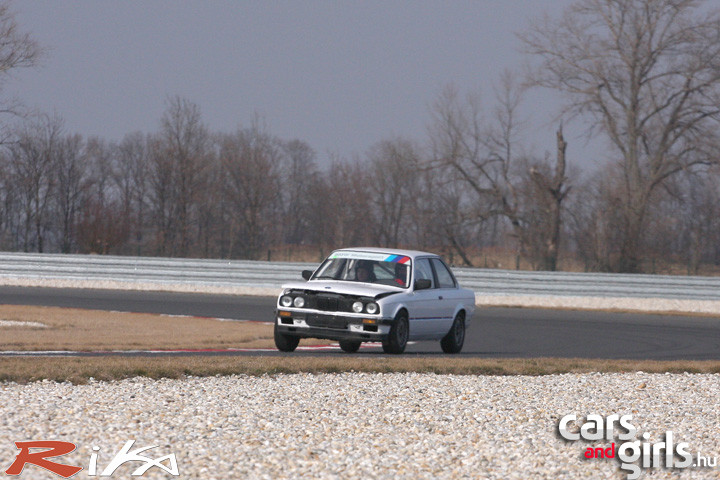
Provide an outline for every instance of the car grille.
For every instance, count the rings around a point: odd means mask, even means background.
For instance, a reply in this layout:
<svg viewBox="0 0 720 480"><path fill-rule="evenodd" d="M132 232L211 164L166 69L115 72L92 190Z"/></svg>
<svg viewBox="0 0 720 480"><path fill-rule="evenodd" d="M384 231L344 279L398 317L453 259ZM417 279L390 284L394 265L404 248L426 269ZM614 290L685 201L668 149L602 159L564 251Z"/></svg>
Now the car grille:
<svg viewBox="0 0 720 480"><path fill-rule="evenodd" d="M316 309L323 311L339 311L339 302L337 298L332 297L316 296Z"/></svg>
<svg viewBox="0 0 720 480"><path fill-rule="evenodd" d="M318 327L340 329L346 329L348 325L347 319L342 317L337 317L330 315L312 314L308 314L306 321L307 324L312 327Z"/></svg>

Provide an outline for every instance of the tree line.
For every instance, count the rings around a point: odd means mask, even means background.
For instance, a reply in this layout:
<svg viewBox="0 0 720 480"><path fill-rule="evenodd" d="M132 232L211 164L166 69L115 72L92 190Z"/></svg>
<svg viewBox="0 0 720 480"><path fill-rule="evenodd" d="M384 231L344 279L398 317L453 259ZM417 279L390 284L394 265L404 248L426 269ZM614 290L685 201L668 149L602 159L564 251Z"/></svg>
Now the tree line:
<svg viewBox="0 0 720 480"><path fill-rule="evenodd" d="M4 130L7 136L0 154L0 249L23 251L262 259L274 248L286 245L314 249L321 255L336 247L359 245L415 248L441 251L458 264L483 266L482 251L504 249L533 269L554 270L572 264L587 271L653 272L658 262L681 264L689 274L720 263L720 183L718 122L720 118L720 18L701 2L676 0L580 0L560 16L532 23L520 36L531 63L524 75L505 71L487 109L478 98L448 87L438 95L430 110L425 139L387 138L353 159L333 159L329 166L319 168L314 150L303 140L278 138L256 117L249 127L230 132L209 132L197 105L185 98L169 97L157 131L129 133L119 142L67 133L59 116L37 115ZM555 151L538 153L526 147L523 116L528 88L547 88L561 93L566 105L556 120ZM597 159L588 171L580 171L568 156L562 121L586 121L591 136L605 140L608 158ZM33 59L32 41L25 36L25 53Z"/></svg>

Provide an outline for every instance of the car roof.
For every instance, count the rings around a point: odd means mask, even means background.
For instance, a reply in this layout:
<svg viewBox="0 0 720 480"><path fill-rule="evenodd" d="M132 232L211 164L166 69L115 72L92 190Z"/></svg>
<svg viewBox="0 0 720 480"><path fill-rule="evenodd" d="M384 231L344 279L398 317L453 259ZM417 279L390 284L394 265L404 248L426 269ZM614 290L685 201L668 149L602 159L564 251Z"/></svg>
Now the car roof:
<svg viewBox="0 0 720 480"><path fill-rule="evenodd" d="M379 253L391 255L407 256L413 259L426 256L439 257L439 255L422 251L399 249L371 247L354 247L352 248L344 248L333 251L333 253L338 252L356 252Z"/></svg>

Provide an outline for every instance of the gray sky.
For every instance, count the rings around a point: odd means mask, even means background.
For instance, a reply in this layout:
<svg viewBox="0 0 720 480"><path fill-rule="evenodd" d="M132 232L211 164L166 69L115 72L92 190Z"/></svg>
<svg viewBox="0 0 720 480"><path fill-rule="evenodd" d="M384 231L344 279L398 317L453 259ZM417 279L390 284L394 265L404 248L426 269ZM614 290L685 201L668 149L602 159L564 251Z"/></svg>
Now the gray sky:
<svg viewBox="0 0 720 480"><path fill-rule="evenodd" d="M261 114L272 133L286 140L298 138L314 147L322 164L333 153L347 158L363 153L375 142L398 135L423 141L430 118L429 106L445 86L452 83L461 93L479 91L488 106L493 86L504 68L520 68L522 59L514 32L524 29L530 17L570 4L570 0L403 1L112 1L33 0L13 3L20 26L50 50L39 68L19 72L4 93L16 95L31 107L64 117L68 132L116 140L133 131L157 132L167 96L178 95L199 104L205 122L212 131L231 131L250 124L255 113ZM555 125L548 125L529 133L528 138L540 151L553 150ZM532 96L529 108L537 120L547 120L556 106L546 94ZM569 158L577 144L570 138Z"/></svg>

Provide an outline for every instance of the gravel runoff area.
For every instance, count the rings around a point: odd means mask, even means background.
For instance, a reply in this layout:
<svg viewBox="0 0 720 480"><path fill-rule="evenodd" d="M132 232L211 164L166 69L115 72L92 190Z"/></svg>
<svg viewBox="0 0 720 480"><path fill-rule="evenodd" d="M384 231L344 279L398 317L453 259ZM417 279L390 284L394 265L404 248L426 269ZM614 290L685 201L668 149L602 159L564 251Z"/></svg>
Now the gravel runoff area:
<svg viewBox="0 0 720 480"><path fill-rule="evenodd" d="M56 460L85 467L74 479L91 478L87 470L93 446L98 447L98 475L127 440L137 440L133 448L159 445L145 454L154 459L174 452L181 476L174 477L154 466L141 478L256 479L390 478L395 479L478 478L501 479L534 479L627 478L618 459L586 459L583 455L588 446L609 447L610 442L564 441L558 435L558 422L564 415L575 414L582 420L587 414L630 414L639 439L647 431L650 443L658 443L669 429L677 442L688 442L688 452L709 459L720 457L719 375L681 374L636 374L569 374L532 377L512 376L463 376L424 374L297 374L254 377L242 376L155 380L140 378L108 383L93 381L83 386L45 381L23 385L0 383L0 464L3 472L15 458L14 441L61 440L78 444L78 450ZM662 468L645 469L639 478L720 478L718 467ZM30 464L18 479L60 478ZM125 478L142 463L135 462L120 467L111 477Z"/></svg>

